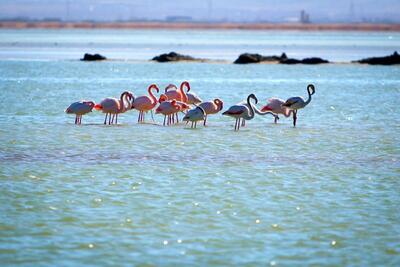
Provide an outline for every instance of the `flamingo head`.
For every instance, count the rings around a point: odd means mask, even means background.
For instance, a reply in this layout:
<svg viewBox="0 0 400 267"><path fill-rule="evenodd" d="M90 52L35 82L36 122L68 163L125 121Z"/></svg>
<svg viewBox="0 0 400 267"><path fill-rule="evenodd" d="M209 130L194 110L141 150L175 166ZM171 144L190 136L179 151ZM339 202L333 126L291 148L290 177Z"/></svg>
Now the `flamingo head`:
<svg viewBox="0 0 400 267"><path fill-rule="evenodd" d="M161 103L168 100L168 98L165 94L161 94L159 98L158 102Z"/></svg>
<svg viewBox="0 0 400 267"><path fill-rule="evenodd" d="M182 111L186 110L190 108L190 106L185 103L180 103L179 107L180 105L180 108L181 112Z"/></svg>
<svg viewBox="0 0 400 267"><path fill-rule="evenodd" d="M223 101L222 100L217 98L218 99L214 99L214 103L218 106L219 110L222 110L223 108Z"/></svg>
<svg viewBox="0 0 400 267"><path fill-rule="evenodd" d="M309 84L307 87L307 92L308 90L309 95L313 95L315 92L315 86L313 84Z"/></svg>
<svg viewBox="0 0 400 267"><path fill-rule="evenodd" d="M158 93L159 93L159 89L157 85L155 84L151 84L148 88L148 90L151 90L153 87L157 92Z"/></svg>
<svg viewBox="0 0 400 267"><path fill-rule="evenodd" d="M189 92L191 88L190 89L190 85L188 81L185 81L181 83L180 87L182 90L185 85L187 89L187 92Z"/></svg>

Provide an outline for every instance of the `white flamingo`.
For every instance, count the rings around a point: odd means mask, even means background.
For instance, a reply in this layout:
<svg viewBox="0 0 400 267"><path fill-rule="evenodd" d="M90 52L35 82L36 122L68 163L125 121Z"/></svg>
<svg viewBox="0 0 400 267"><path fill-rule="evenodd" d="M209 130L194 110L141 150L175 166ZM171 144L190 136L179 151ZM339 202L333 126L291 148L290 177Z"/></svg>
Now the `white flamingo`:
<svg viewBox="0 0 400 267"><path fill-rule="evenodd" d="M197 107L188 111L185 115L183 119L183 121L191 122L191 128L196 128L197 126L197 121L200 121L205 119L206 113L202 107L198 106Z"/></svg>
<svg viewBox="0 0 400 267"><path fill-rule="evenodd" d="M302 97L298 96L299 97L292 97L286 100L286 102L281 106L288 108L288 109L293 111L293 126L296 127L297 115L298 108L299 109L301 109L307 106L311 101L311 97L315 92L315 88L313 84L309 84L307 87L308 94L308 98L306 102Z"/></svg>
<svg viewBox="0 0 400 267"><path fill-rule="evenodd" d="M68 114L74 114L76 115L75 120L75 124L81 124L82 116L92 111L95 105L96 104L92 101L80 100L82 101L75 102L70 105L65 111Z"/></svg>

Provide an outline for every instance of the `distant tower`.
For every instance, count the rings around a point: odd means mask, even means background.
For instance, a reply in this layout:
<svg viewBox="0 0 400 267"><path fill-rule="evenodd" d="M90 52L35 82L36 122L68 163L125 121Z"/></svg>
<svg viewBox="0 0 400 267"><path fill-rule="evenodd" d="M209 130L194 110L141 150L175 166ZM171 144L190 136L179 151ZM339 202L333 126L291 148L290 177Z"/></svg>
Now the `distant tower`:
<svg viewBox="0 0 400 267"><path fill-rule="evenodd" d="M212 4L212 0L209 0L208 3L208 20L211 21L212 21L212 7L213 9Z"/></svg>
<svg viewBox="0 0 400 267"><path fill-rule="evenodd" d="M353 1L350 2L349 13L349 20L350 22L354 22L356 21L355 14L355 9Z"/></svg>
<svg viewBox="0 0 400 267"><path fill-rule="evenodd" d="M307 11L301 10L300 15L300 22L303 23L310 23L310 18L308 13L305 12Z"/></svg>
<svg viewBox="0 0 400 267"><path fill-rule="evenodd" d="M70 20L70 0L66 0L66 15L65 20L68 21Z"/></svg>

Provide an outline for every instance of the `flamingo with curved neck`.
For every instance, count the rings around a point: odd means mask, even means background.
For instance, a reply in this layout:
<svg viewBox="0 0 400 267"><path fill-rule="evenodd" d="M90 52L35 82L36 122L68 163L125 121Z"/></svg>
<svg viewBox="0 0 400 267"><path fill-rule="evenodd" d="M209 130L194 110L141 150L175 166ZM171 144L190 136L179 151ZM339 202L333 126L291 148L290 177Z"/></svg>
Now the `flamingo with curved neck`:
<svg viewBox="0 0 400 267"><path fill-rule="evenodd" d="M215 114L222 110L223 108L223 101L217 98L212 101L204 102L203 102L198 105L203 108L206 114L205 117L204 122L204 126L206 126L206 124L207 118L209 114Z"/></svg>
<svg viewBox="0 0 400 267"><path fill-rule="evenodd" d="M151 84L148 88L148 92L149 96L142 96L138 97L133 101L132 108L133 108L139 111L138 122L138 123L143 122L144 122L144 118L145 112L147 112L153 109L157 104L157 99L151 90L155 90L158 94L159 90L159 89L156 84Z"/></svg>
<svg viewBox="0 0 400 267"><path fill-rule="evenodd" d="M118 114L126 112L126 111L131 109L132 104L134 100L134 94L128 91L126 91L121 94L120 99L112 98L106 98L101 101L100 104L97 104L93 107L97 110L101 110L101 111L106 114L105 117L104 124L107 124L107 116L108 118L108 124L110 125L115 123L116 124L118 123ZM115 122L114 121L115 118Z"/></svg>
<svg viewBox="0 0 400 267"><path fill-rule="evenodd" d="M250 94L247 98L247 103L245 104L237 104L232 106L226 111L222 114L224 115L232 117L236 119L235 127L235 131L238 131L240 128L240 120L250 120L254 118L255 114L254 107L250 101L250 98L254 100L256 105L258 102L258 100L254 94Z"/></svg>
<svg viewBox="0 0 400 267"><path fill-rule="evenodd" d="M315 87L312 83L307 86L308 98L306 102L301 96L293 97L290 98L286 100L286 102L281 106L287 108L292 111L293 111L293 126L296 127L297 115L297 111L305 107L311 102L312 98L311 96L315 93Z"/></svg>

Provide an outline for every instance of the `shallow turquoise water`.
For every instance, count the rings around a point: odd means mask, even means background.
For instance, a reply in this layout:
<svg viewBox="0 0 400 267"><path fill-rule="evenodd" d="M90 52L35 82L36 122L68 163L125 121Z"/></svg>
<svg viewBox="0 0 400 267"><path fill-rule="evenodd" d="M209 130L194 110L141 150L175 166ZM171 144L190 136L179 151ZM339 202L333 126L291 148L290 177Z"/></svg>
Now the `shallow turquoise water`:
<svg viewBox="0 0 400 267"><path fill-rule="evenodd" d="M344 64L317 66L306 66L206 64L168 64L111 62L89 63L74 61L7 61L0 61L0 225L0 262L6 266L107 266L190 265L305 266L398 266L400 262L400 139L399 97L400 93L400 68ZM298 128L293 128L289 119L282 118L276 126L271 117L257 117L238 132L233 131L234 121L221 115L210 116L208 126L192 130L184 125L169 127L150 124L136 125L137 111L121 115L119 126L104 126L102 113L94 112L84 117L82 126L73 125L74 118L63 113L70 103L80 99L92 99L98 102L104 97L115 96L128 89L139 95L145 94L147 85L154 82L163 87L172 82L178 83L185 79L190 80L193 90L206 100L221 97L226 108L254 92L263 105L270 96L285 98L297 95L306 96L306 85L311 82L316 85L316 93L310 105L299 112ZM155 116L156 123L162 123L162 116Z"/></svg>
<svg viewBox="0 0 400 267"><path fill-rule="evenodd" d="M265 55L279 55L285 51L289 57L301 58L318 56L333 61L350 61L372 56L381 56L391 54L400 47L400 32L356 32L348 31L344 32L336 31L262 31L240 30L109 30L105 29L97 30L92 29L88 30L77 29L69 30L58 30L40 29L18 30L0 29L0 59L13 60L32 60L79 59L85 52L94 53L100 53L111 59L128 60L148 60L159 54L174 51L200 58L234 61L243 52L258 53Z"/></svg>

